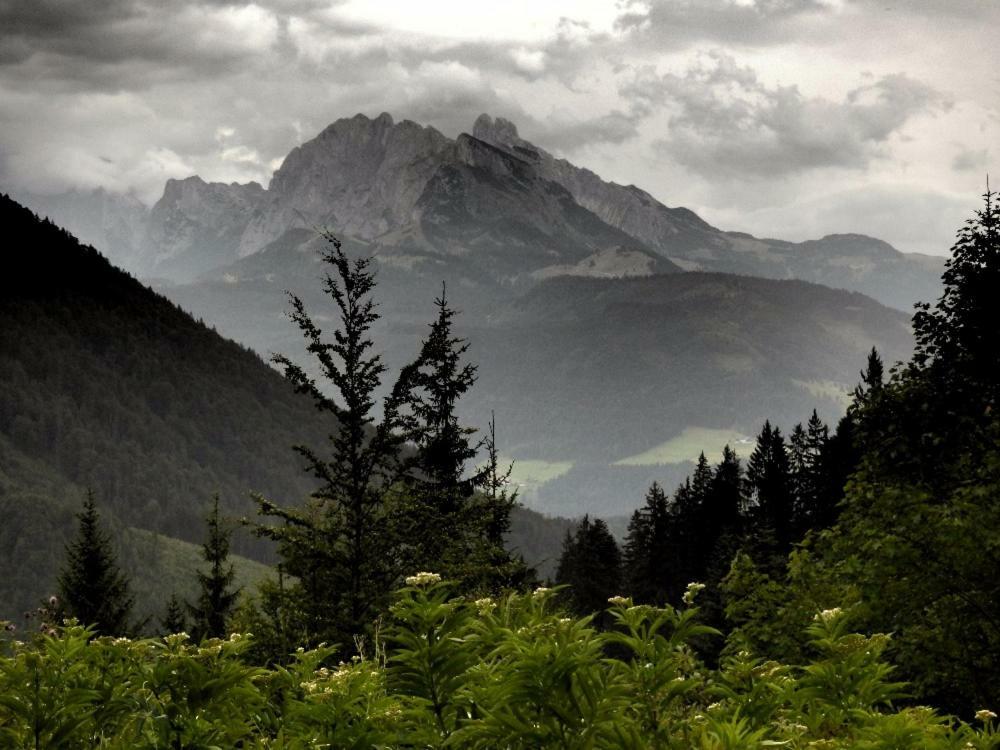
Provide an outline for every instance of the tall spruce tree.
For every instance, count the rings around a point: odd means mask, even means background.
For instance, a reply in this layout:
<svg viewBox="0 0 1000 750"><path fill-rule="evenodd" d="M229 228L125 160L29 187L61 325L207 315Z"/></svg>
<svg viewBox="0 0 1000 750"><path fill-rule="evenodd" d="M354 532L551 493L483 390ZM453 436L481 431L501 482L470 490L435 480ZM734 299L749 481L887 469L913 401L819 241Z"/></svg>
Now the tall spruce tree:
<svg viewBox="0 0 1000 750"><path fill-rule="evenodd" d="M229 561L231 530L225 526L219 512L219 499L217 494L213 499L212 509L206 518L207 536L202 548L202 557L209 566L207 572L198 571L199 594L194 604L188 607L193 621L192 636L196 641L206 638L223 638L226 634L228 620L232 614L240 593L240 588L233 588L235 569Z"/></svg>
<svg viewBox="0 0 1000 750"><path fill-rule="evenodd" d="M66 559L58 580L61 600L67 613L84 624L93 626L101 635L127 635L134 628L130 618L135 600L129 590L129 580L118 567L109 536L100 527L100 521L93 493L88 491L81 511L77 516L79 524L76 540L66 547Z"/></svg>
<svg viewBox="0 0 1000 750"><path fill-rule="evenodd" d="M784 558L794 541L793 497L791 485L789 457L784 439L778 427L772 427L769 421L765 421L747 465L746 478L747 493L752 504L751 515L754 527L755 544L763 558L759 563L765 567L782 567Z"/></svg>
<svg viewBox="0 0 1000 750"><path fill-rule="evenodd" d="M603 519L592 519L586 514L572 536L568 531L556 572L556 583L569 585L564 596L569 606L580 614L598 613L597 621L601 624L608 598L621 593L621 554L616 542Z"/></svg>
<svg viewBox="0 0 1000 750"><path fill-rule="evenodd" d="M272 358L298 392L311 396L318 410L332 418L328 458L306 445L294 447L320 483L305 508L285 508L258 496L258 513L272 520L255 528L259 535L275 539L287 573L298 579L293 589L300 615L297 625L310 635L308 640L346 643L366 630L386 601L399 573L387 509L388 496L407 469L399 449L406 440L399 409L408 392L414 365L404 367L384 404L380 421L374 416L375 396L386 370L379 355L373 353L372 327L379 318L372 296L376 281L371 258L349 259L337 237L326 235L329 246L321 260L333 270L325 275L324 288L339 310L339 325L329 342L307 312L301 299L291 293L291 318L300 329L327 387L322 387L300 366L281 354Z"/></svg>
<svg viewBox="0 0 1000 750"><path fill-rule="evenodd" d="M523 556L515 554L507 549L506 539L511 527L511 513L518 504L517 490L510 492L508 488L514 464L510 462L505 468L501 468L499 450L497 445L495 415L492 414L483 442L486 453L486 463L476 471L482 478L482 484L477 495L473 499L473 512L478 528L476 536L477 548L474 552L469 581L471 587L498 593L504 589L521 588L537 581L536 572L525 563Z"/></svg>
<svg viewBox="0 0 1000 750"><path fill-rule="evenodd" d="M406 564L414 570L432 569L448 577L463 579L469 575L467 567L480 536L480 519L472 501L473 493L487 482L486 470L478 470L467 476L466 466L477 454L481 444L471 442L475 429L461 426L456 411L457 402L476 382L476 367L464 360L469 344L453 334L453 322L456 312L449 306L443 286L441 296L436 299L437 314L424 341L412 372L405 404L409 419L408 437L416 449L409 484L409 498L400 540L407 550Z"/></svg>
<svg viewBox="0 0 1000 750"><path fill-rule="evenodd" d="M673 533L674 521L669 499L659 484L654 482L647 491L643 507L634 511L630 520L622 554L623 581L627 592L638 602L662 605L676 595L678 590L678 561L676 540Z"/></svg>
<svg viewBox="0 0 1000 750"><path fill-rule="evenodd" d="M163 617L160 622L161 632L166 635L186 632L187 624L184 605L174 592L168 601Z"/></svg>
<svg viewBox="0 0 1000 750"><path fill-rule="evenodd" d="M810 529L823 527L827 525L824 497L828 483L825 461L829 439L829 431L814 409L804 429L800 423L794 428L789 441L790 480L793 494L793 507L792 511L794 539L799 539Z"/></svg>

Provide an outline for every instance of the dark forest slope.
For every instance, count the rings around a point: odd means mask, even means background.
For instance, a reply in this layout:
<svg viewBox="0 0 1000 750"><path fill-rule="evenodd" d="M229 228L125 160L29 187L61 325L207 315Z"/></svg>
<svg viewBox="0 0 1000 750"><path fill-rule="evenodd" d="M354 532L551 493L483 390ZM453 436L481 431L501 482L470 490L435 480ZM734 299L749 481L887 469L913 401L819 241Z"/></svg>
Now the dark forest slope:
<svg viewBox="0 0 1000 750"><path fill-rule="evenodd" d="M5 197L0 197L0 217L6 232L0 255L0 500L8 542L0 550L5 579L46 585L62 552L61 535L71 523L83 487L93 488L109 522L194 541L201 540L203 513L212 493L219 492L225 510L236 515L252 511L248 493L254 489L292 502L308 492L310 484L289 448L298 442L320 445L327 432L309 403L296 396L280 376L252 352L225 339L108 262L100 253ZM237 549L260 553L245 539Z"/></svg>

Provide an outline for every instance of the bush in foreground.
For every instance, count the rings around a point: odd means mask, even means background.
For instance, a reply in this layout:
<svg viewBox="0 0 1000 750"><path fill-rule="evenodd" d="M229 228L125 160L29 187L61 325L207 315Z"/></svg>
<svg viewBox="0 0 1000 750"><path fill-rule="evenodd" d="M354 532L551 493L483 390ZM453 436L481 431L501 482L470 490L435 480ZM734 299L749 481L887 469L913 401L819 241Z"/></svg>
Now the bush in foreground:
<svg viewBox="0 0 1000 750"><path fill-rule="evenodd" d="M688 587L685 609L634 606L628 598L612 597L607 615L615 625L603 633L592 627L590 618L565 618L551 590L476 601L454 598L434 573L413 575L398 595L374 652L337 664L333 645L297 653L290 666L265 669L247 663L248 635L193 643L183 634L145 640L99 637L72 622L25 642L10 641L0 659L0 746L15 748L631 748L849 748L890 749L1000 748L995 714L984 709L971 725L922 706L899 708L892 703L904 694L881 655L889 636L850 633L850 613L831 609L818 614L806 632L814 658L803 667L759 659L732 641L718 670L707 669L688 644L715 632L698 623L697 586Z"/></svg>

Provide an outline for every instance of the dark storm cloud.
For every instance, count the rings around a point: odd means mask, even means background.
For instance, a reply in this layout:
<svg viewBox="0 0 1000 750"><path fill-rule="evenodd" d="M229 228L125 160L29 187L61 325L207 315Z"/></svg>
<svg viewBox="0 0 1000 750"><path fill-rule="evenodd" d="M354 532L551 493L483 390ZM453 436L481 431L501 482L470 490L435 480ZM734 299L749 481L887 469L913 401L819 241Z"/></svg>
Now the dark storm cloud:
<svg viewBox="0 0 1000 750"><path fill-rule="evenodd" d="M275 64L275 53L295 52L282 44L289 16L309 17L330 5L303 0L264 0L260 2L163 2L156 0L99 0L93 3L76 0L0 0L0 73L10 85L43 85L56 90L65 82L78 90L89 87L95 90L140 89L168 80L193 80ZM374 31L373 26L323 19L330 31L358 37Z"/></svg>
<svg viewBox="0 0 1000 750"><path fill-rule="evenodd" d="M732 57L717 52L682 75L655 75L648 71L622 89L622 94L652 107L663 106L671 111L668 136L656 142L656 147L690 170L708 176L772 177L823 167L865 168L875 158L886 154L887 141L918 114L937 111L949 106L944 97L932 88L902 74L886 76L850 91L843 101L804 96L796 86L767 87L752 68L738 65Z"/></svg>

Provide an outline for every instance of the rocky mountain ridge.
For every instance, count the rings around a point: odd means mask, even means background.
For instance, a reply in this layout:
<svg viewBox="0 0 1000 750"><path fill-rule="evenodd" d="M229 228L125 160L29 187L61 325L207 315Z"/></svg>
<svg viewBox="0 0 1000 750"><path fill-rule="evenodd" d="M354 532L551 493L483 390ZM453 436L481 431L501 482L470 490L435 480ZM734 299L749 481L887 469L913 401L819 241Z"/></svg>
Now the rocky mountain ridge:
<svg viewBox="0 0 1000 750"><path fill-rule="evenodd" d="M523 284L558 275L638 275L682 270L736 273L778 279L801 279L868 294L884 303L907 311L917 300L937 297L942 259L900 253L883 241L857 234L831 235L818 240L796 243L719 230L688 209L667 207L641 188L609 182L524 140L510 120L481 115L471 130L452 140L432 127L382 114L372 119L363 115L337 120L312 139L291 150L267 186L207 183L197 177L168 181L162 197L144 217L131 205L117 224L132 229L108 231L106 244L95 231L79 231L87 222L80 212L62 210L57 199L26 201L106 249L116 262L145 276L183 282L259 252L292 231L322 228L377 246L384 257L402 257L405 263L475 262L497 282ZM104 210L102 225L116 225L114 208Z"/></svg>

